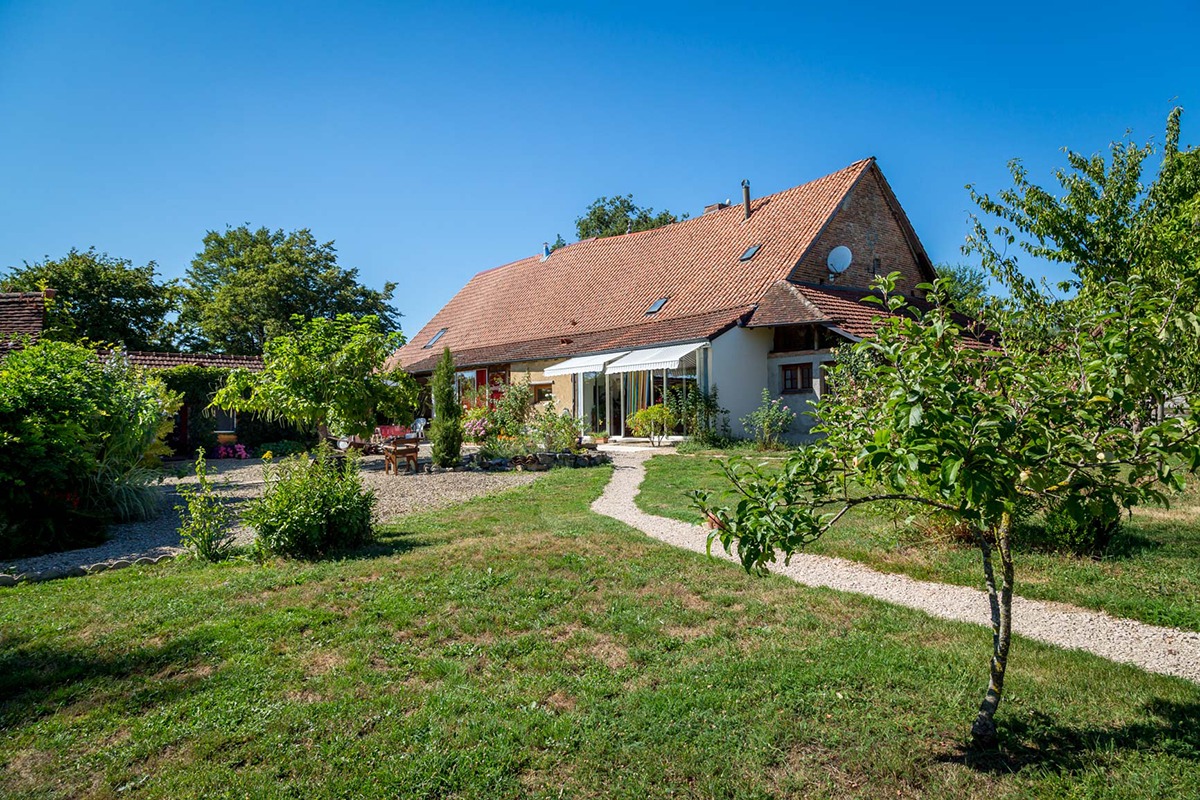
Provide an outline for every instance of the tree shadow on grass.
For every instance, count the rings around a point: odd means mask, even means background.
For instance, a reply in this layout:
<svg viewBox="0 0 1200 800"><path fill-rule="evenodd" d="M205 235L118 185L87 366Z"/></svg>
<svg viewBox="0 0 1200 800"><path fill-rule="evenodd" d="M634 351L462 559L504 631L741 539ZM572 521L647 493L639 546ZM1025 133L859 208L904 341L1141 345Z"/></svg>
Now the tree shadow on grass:
<svg viewBox="0 0 1200 800"><path fill-rule="evenodd" d="M1012 774L1031 767L1049 772L1069 774L1095 764L1099 755L1124 751L1160 752L1200 764L1200 703L1179 703L1155 698L1142 707L1147 718L1112 728L1077 726L1062 723L1045 714L1037 712L1022 720L1009 719L999 723L1002 745L995 749L983 749L972 746L961 746L957 751L939 756L936 760L945 763L959 763L981 773Z"/></svg>
<svg viewBox="0 0 1200 800"><path fill-rule="evenodd" d="M1144 554L1160 550L1164 547L1163 542L1143 535L1124 526L1104 551L1100 559L1105 561L1131 559Z"/></svg>
<svg viewBox="0 0 1200 800"><path fill-rule="evenodd" d="M375 542L353 550L336 553L336 557L341 560L367 560L384 557L402 555L420 548L432 546L437 543L420 534L392 529L380 531Z"/></svg>
<svg viewBox="0 0 1200 800"><path fill-rule="evenodd" d="M114 702L147 706L176 699L199 689L211 670L213 641L206 635L180 637L160 646L139 647L125 652L117 652L97 647L60 645L56 643L33 642L5 635L0 641L0 731L10 730L64 710L77 703L93 704L108 697Z"/></svg>

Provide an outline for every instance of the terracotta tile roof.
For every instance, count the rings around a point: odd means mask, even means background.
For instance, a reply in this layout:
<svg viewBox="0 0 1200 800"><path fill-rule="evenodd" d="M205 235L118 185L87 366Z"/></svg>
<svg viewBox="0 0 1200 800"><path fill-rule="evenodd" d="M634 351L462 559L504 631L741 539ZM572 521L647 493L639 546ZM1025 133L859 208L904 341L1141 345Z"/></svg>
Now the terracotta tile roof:
<svg viewBox="0 0 1200 800"><path fill-rule="evenodd" d="M582 241L557 250L545 261L538 255L479 273L395 355L394 362L419 373L446 345L463 358L469 352L490 350L501 354L506 346L519 353L518 344L575 339L605 331L650 328L662 322L749 309L778 281L787 277L832 217L845 196L862 176L874 168L874 159L865 159L817 180L752 201L752 215L746 221L740 204L650 231ZM646 311L656 299L669 298L662 310L648 317ZM558 350L553 356L589 352L577 342L570 350ZM738 259L751 245L761 245L754 257L744 262ZM442 328L447 330L432 349L424 347Z"/></svg>
<svg viewBox="0 0 1200 800"><path fill-rule="evenodd" d="M35 342L39 338L44 326L46 300L54 295L41 292L0 292L0 354L16 348L21 337L28 336L31 342Z"/></svg>
<svg viewBox="0 0 1200 800"><path fill-rule="evenodd" d="M873 292L864 289L817 286L787 281L778 281L767 293L746 324L750 327L763 327L790 324L818 323L842 330L860 339L874 335L880 319L891 314L879 305L862 301ZM953 314L955 321L969 331L963 337L965 346L982 349L993 349L999 341L995 332L983 330L972 319L960 314ZM927 310L932 306L922 299L909 297L908 302L919 309Z"/></svg>
<svg viewBox="0 0 1200 800"><path fill-rule="evenodd" d="M709 339L723 332L750 315L752 309L744 307L673 319L657 320L651 323L610 330L564 336L555 336L519 342L503 343L454 351L455 365L462 368L545 359L564 359L578 354L600 353L661 344L670 344ZM442 347L419 350L424 357L404 365L409 372L418 373L431 372L442 353ZM404 347L388 363L389 368L401 365L398 358Z"/></svg>
<svg viewBox="0 0 1200 800"><path fill-rule="evenodd" d="M214 354L196 354L165 352L129 351L126 354L131 364L152 369L164 369L186 365L192 365L204 367L215 367L231 369L241 368L256 372L263 370L263 362L261 356L249 356Z"/></svg>

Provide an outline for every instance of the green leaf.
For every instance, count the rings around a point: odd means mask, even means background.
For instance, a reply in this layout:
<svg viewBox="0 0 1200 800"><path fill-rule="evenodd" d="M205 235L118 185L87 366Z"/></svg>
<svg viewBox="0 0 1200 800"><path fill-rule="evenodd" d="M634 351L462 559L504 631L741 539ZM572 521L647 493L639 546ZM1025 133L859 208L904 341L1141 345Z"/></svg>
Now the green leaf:
<svg viewBox="0 0 1200 800"><path fill-rule="evenodd" d="M944 460L941 467L941 476L943 485L947 487L951 487L955 485L961 468L963 463L962 459L957 457L951 457Z"/></svg>

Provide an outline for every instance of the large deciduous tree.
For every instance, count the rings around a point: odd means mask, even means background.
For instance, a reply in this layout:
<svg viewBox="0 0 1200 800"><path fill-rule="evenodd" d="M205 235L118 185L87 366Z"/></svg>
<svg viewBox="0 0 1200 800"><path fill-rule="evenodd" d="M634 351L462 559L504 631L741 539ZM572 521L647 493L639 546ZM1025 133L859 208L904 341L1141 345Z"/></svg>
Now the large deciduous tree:
<svg viewBox="0 0 1200 800"><path fill-rule="evenodd" d="M1048 306L1058 336L1051 350L1041 353L1021 348L985 350L964 346L963 332L950 312L943 287L928 286L936 303L927 313L909 306L894 293L898 273L881 280L882 300L891 312L873 337L852 346L857 357L835 367L816 411L821 440L794 453L777 474L735 459L724 470L744 498L735 508L714 506L705 492L694 493L697 504L715 524L710 540L736 553L747 570L762 572L781 554L787 557L816 540L857 506L908 502L964 523L973 533L982 556L982 576L989 596L993 631L988 686L971 732L979 744L996 742L995 714L1001 699L1011 643L1013 594L1015 587L1014 533L1026 514L1053 505L1086 525L1095 508L1129 509L1145 502L1166 502L1164 488L1182 488L1182 471L1200 468L1200 398L1190 397L1171 415L1159 414L1155 404L1179 344L1196 342L1199 328L1195 315L1134 277L1087 287L1075 301Z"/></svg>
<svg viewBox="0 0 1200 800"><path fill-rule="evenodd" d="M632 194L611 197L603 196L594 201L576 221L576 229L579 240L594 237L599 238L653 229L688 218L685 213L681 218L666 210L657 213L650 207L639 207L634 203Z"/></svg>
<svg viewBox="0 0 1200 800"><path fill-rule="evenodd" d="M378 318L341 315L334 319L291 320L292 332L269 339L263 353L264 369L260 374L236 369L214 396L212 406L236 411L253 412L271 419L281 419L308 430L327 430L335 434L364 434L372 430L377 413L398 421L410 421L419 389L413 377L400 370L383 370L387 357L404 342L399 332L386 332Z"/></svg>
<svg viewBox="0 0 1200 800"><path fill-rule="evenodd" d="M157 265L153 261L136 268L130 260L114 257L91 248L82 251L72 248L66 256L13 268L0 281L1 291L40 291L53 288L58 293L47 309L46 338L67 341L90 340L94 342L119 344L130 350L153 350L170 348L166 316L176 308L179 290L175 281L160 282L157 278Z"/></svg>
<svg viewBox="0 0 1200 800"><path fill-rule="evenodd" d="M244 226L209 232L203 239L204 247L192 261L184 281L184 301L179 319L183 342L190 350L211 350L239 354L259 354L270 338L294 330L293 319L332 318L342 314L375 315L382 331L397 331L400 314L390 303L396 284L387 282L381 290L373 290L358 282L358 270L340 267L333 242L319 243L307 228L289 232Z"/></svg>

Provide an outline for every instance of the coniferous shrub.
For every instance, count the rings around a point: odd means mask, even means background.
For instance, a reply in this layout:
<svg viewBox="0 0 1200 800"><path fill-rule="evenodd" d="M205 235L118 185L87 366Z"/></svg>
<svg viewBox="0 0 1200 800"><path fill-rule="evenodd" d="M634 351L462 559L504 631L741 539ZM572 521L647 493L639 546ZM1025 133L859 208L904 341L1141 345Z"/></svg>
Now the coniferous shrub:
<svg viewBox="0 0 1200 800"><path fill-rule="evenodd" d="M432 392L434 408L434 417L430 427L429 437L432 447L432 459L435 464L442 467L456 466L460 463L462 446L464 435L462 419L463 410L455 392L456 371L451 350L447 347L435 368L432 379Z"/></svg>

